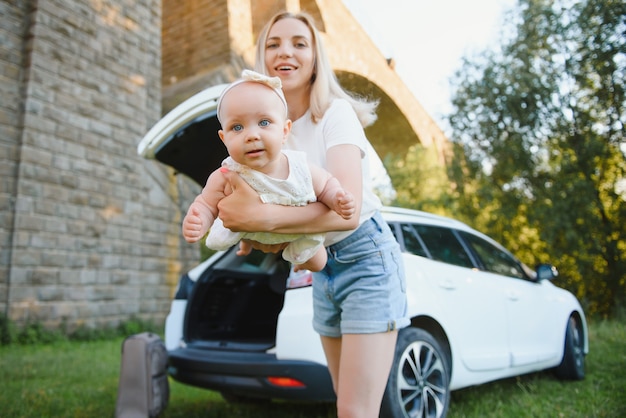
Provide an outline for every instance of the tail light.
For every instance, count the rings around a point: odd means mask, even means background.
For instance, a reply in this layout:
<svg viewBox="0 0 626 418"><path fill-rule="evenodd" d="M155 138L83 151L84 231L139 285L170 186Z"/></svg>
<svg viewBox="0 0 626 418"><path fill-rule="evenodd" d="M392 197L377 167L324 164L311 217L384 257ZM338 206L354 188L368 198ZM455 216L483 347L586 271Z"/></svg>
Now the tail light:
<svg viewBox="0 0 626 418"><path fill-rule="evenodd" d="M312 285L313 277L313 273L308 270L301 270L295 273L292 266L289 277L287 279L287 289L292 289L310 286Z"/></svg>
<svg viewBox="0 0 626 418"><path fill-rule="evenodd" d="M307 386L299 380L288 377L271 376L267 378L269 383L275 386L290 388L303 388Z"/></svg>

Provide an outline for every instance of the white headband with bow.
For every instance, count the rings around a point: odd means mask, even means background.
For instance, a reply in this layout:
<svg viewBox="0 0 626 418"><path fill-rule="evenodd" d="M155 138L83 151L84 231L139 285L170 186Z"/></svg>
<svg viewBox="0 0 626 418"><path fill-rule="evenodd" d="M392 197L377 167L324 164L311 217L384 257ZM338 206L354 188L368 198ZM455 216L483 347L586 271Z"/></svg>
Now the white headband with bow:
<svg viewBox="0 0 626 418"><path fill-rule="evenodd" d="M243 70L241 78L235 81L228 86L226 88L219 97L217 104L217 117L221 124L220 114L222 101L226 94L234 87L245 82L256 82L267 86L275 92L281 100L285 108L285 113L287 113L287 103L283 93L281 79L278 77L270 77L254 71L248 70Z"/></svg>

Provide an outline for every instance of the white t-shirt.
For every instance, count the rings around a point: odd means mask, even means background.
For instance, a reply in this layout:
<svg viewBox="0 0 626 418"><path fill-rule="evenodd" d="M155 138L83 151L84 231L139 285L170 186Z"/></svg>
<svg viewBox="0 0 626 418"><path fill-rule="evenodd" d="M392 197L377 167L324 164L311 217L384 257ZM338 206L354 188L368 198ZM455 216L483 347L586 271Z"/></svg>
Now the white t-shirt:
<svg viewBox="0 0 626 418"><path fill-rule="evenodd" d="M362 173L363 177L362 204L359 225L366 221L378 210L383 206L380 199L374 194L369 171L368 142L361 124L351 105L344 99L335 99L320 121L316 123L313 122L309 111L293 123L291 134L285 144L285 149L291 149L305 152L310 162L327 169L326 155L328 150L334 146L346 144L356 145L361 150L362 160ZM349 236L353 231L327 232L325 244L327 246L334 244Z"/></svg>

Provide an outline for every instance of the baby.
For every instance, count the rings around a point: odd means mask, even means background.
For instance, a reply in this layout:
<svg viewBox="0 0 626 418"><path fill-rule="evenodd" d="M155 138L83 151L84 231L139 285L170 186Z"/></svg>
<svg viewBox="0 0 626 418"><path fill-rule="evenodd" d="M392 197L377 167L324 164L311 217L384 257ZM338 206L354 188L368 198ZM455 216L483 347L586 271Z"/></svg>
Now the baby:
<svg viewBox="0 0 626 418"><path fill-rule="evenodd" d="M245 69L241 78L228 86L220 96L217 106L217 116L223 128L217 133L225 145L229 155L222 163L222 167L210 175L204 188L191 205L183 221L182 232L187 242L193 243L200 239L209 231L206 241L207 247L216 250L226 250L244 239L267 244L290 243L283 249L283 258L293 264L296 271L304 269L319 271L323 269L327 260L323 234L281 234L265 232L233 232L224 227L220 220L217 205L222 198L232 193L232 189L220 171L235 171L257 192L264 203L300 206L319 200L347 220L354 215L356 209L353 196L342 188L337 179L320 167L309 164L303 152L283 150L282 147L290 132L292 123L287 116L287 104L282 91L280 78L267 76ZM245 255L251 251L251 247L242 243L238 255Z"/></svg>

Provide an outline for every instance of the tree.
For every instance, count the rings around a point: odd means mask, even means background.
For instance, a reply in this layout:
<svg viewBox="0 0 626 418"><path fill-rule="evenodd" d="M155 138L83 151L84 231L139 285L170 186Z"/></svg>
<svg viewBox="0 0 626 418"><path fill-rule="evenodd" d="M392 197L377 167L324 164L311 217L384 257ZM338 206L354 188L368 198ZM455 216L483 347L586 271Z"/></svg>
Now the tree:
<svg viewBox="0 0 626 418"><path fill-rule="evenodd" d="M408 149L404 155L396 155L388 154L385 159L385 166L396 190L395 198L393 202L395 206L411 208L449 216L453 215L453 192L450 188L450 183L447 176L445 165L439 162L438 151L435 146L424 147L420 144L416 144Z"/></svg>
<svg viewBox="0 0 626 418"><path fill-rule="evenodd" d="M453 81L452 140L462 147L462 160L457 158L453 174L459 193L460 210L467 217L476 216L477 206L489 208L484 227L486 231L510 247L518 247L518 254L526 262L554 262L565 277L564 283L584 301L589 312L609 315L612 308L626 301L626 142L625 138L626 38L626 4L621 0L519 0L517 16L511 14L514 29L509 37L504 37L500 51L487 51L479 56L467 58Z"/></svg>

